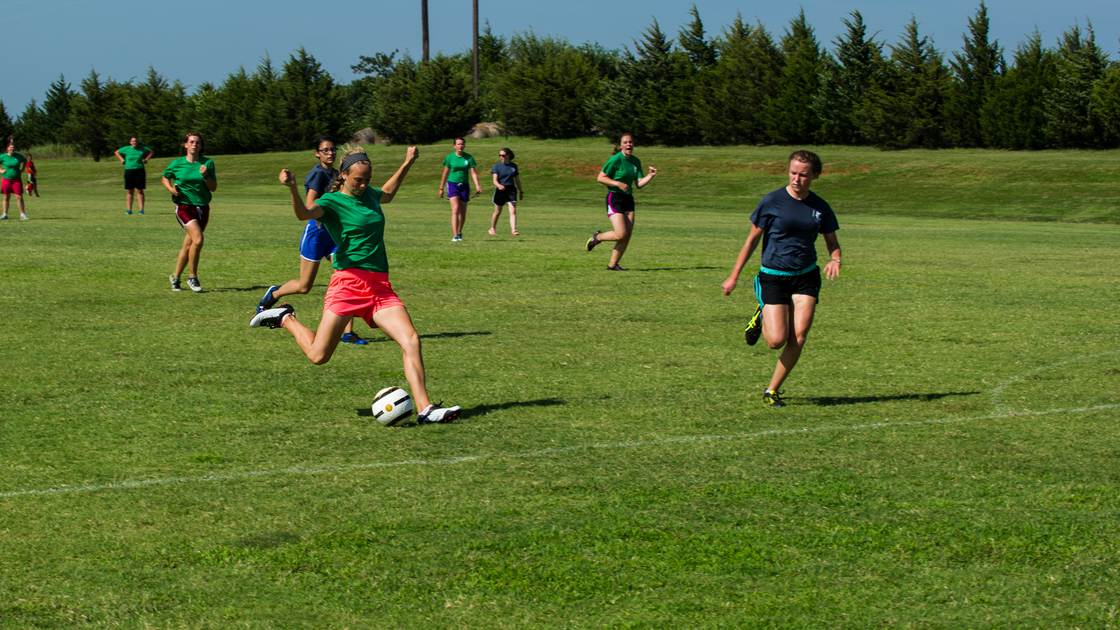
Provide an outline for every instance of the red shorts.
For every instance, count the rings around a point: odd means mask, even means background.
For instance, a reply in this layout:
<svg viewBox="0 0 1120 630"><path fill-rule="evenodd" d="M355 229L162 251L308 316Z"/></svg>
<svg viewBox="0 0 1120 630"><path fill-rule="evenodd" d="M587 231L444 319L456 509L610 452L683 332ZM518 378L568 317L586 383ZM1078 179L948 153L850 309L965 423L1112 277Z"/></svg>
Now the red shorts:
<svg viewBox="0 0 1120 630"><path fill-rule="evenodd" d="M373 318L374 313L387 308L404 305L392 289L387 273L374 272L360 269L334 270L324 301L324 312L329 311L340 316L352 316L361 318L372 328L376 328Z"/></svg>
<svg viewBox="0 0 1120 630"><path fill-rule="evenodd" d="M176 207L176 217L181 226L185 228L187 224L193 221L198 221L201 231L204 231L208 223L209 213L209 205L199 206L187 204L178 204Z"/></svg>
<svg viewBox="0 0 1120 630"><path fill-rule="evenodd" d="M17 195L23 195L23 188L22 181L18 180L12 180L5 178L0 178L0 194L9 194L13 193Z"/></svg>

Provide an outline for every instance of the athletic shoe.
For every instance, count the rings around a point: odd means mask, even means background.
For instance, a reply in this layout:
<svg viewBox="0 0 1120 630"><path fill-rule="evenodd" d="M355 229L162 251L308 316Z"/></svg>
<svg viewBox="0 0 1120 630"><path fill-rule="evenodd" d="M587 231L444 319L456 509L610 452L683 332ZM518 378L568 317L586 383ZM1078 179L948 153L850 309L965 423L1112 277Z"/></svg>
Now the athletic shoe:
<svg viewBox="0 0 1120 630"><path fill-rule="evenodd" d="M781 392L774 390L770 390L763 393L763 403L771 407L784 407L788 405L780 398Z"/></svg>
<svg viewBox="0 0 1120 630"><path fill-rule="evenodd" d="M492 228L488 230L488 233L491 235L496 236L498 235L495 229Z"/></svg>
<svg viewBox="0 0 1120 630"><path fill-rule="evenodd" d="M138 211L139 216L140 215L144 215L145 214L143 210L142 210Z"/></svg>
<svg viewBox="0 0 1120 630"><path fill-rule="evenodd" d="M461 406L454 406L446 408L439 407L443 401L434 405L430 405L426 408L418 415L417 422L419 424L449 423L458 418L461 412Z"/></svg>
<svg viewBox="0 0 1120 630"><path fill-rule="evenodd" d="M357 345L367 345L368 341L359 337L356 333L344 333L341 339L342 342Z"/></svg>
<svg viewBox="0 0 1120 630"><path fill-rule="evenodd" d="M192 291L196 292L200 292L203 290L197 277L195 276L190 276L187 281L188 286Z"/></svg>
<svg viewBox="0 0 1120 630"><path fill-rule="evenodd" d="M271 308L275 305L278 300L279 299L273 296L273 292L281 288L278 286L271 286L266 292L260 301L257 308L257 314Z"/></svg>
<svg viewBox="0 0 1120 630"><path fill-rule="evenodd" d="M23 220L29 220L29 218L25 213L21 213L20 215L20 219Z"/></svg>
<svg viewBox="0 0 1120 630"><path fill-rule="evenodd" d="M277 307L269 309L255 315L250 322L250 327L259 327L266 326L271 329L274 329L281 326L285 317L294 314L294 309L291 305L284 303Z"/></svg>
<svg viewBox="0 0 1120 630"><path fill-rule="evenodd" d="M132 211L130 210L126 210L126 215L131 215L132 213Z"/></svg>
<svg viewBox="0 0 1120 630"><path fill-rule="evenodd" d="M519 232L515 230L514 230L510 232L512 236L519 236Z"/></svg>
<svg viewBox="0 0 1120 630"><path fill-rule="evenodd" d="M7 212L2 214L0 214L0 220L7 220L8 218Z"/></svg>
<svg viewBox="0 0 1120 630"><path fill-rule="evenodd" d="M455 237L459 240L457 241L464 241L462 233L458 233Z"/></svg>
<svg viewBox="0 0 1120 630"><path fill-rule="evenodd" d="M171 285L173 291L181 291L180 279L170 274L169 278Z"/></svg>
<svg viewBox="0 0 1120 630"><path fill-rule="evenodd" d="M587 242L586 247L587 251L592 251L600 242L596 237L602 232L597 230Z"/></svg>
<svg viewBox="0 0 1120 630"><path fill-rule="evenodd" d="M759 305L753 317L748 323L745 329L745 338L747 345L755 345L761 336L762 330L762 309Z"/></svg>
<svg viewBox="0 0 1120 630"><path fill-rule="evenodd" d="M460 242L463 240L461 236L461 235L456 234L451 240L451 242Z"/></svg>
<svg viewBox="0 0 1120 630"><path fill-rule="evenodd" d="M608 265L607 270L616 271L626 271L629 269L623 268L617 264L613 265L615 266L609 266Z"/></svg>

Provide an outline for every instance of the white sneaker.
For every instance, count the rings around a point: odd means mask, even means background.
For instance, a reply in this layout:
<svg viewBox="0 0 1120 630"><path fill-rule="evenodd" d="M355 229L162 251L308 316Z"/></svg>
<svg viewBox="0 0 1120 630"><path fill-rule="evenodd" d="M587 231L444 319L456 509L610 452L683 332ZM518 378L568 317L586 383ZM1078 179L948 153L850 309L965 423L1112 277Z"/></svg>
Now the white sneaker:
<svg viewBox="0 0 1120 630"><path fill-rule="evenodd" d="M4 220L8 219L8 217L7 213L2 213L4 214L0 214L0 220Z"/></svg>
<svg viewBox="0 0 1120 630"><path fill-rule="evenodd" d="M29 218L25 213L21 213L20 218L22 220L29 220Z"/></svg>
<svg viewBox="0 0 1120 630"><path fill-rule="evenodd" d="M197 277L189 277L187 280L187 284L190 289L195 292L200 292L203 290L201 286Z"/></svg>
<svg viewBox="0 0 1120 630"><path fill-rule="evenodd" d="M460 242L463 240L461 236L462 235L456 235L450 240L453 242Z"/></svg>
<svg viewBox="0 0 1120 630"><path fill-rule="evenodd" d="M180 279L173 275L169 275L169 280L171 284L172 291L181 291L181 286Z"/></svg>
<svg viewBox="0 0 1120 630"><path fill-rule="evenodd" d="M446 408L440 407L436 405L430 405L418 415L417 424L449 423L458 418L461 412L461 406L454 406ZM438 405L443 405L441 401Z"/></svg>
<svg viewBox="0 0 1120 630"><path fill-rule="evenodd" d="M294 314L294 308L286 303L274 308L265 310L255 315L250 322L250 327L259 327L266 326L271 329L274 329L281 326L285 317Z"/></svg>

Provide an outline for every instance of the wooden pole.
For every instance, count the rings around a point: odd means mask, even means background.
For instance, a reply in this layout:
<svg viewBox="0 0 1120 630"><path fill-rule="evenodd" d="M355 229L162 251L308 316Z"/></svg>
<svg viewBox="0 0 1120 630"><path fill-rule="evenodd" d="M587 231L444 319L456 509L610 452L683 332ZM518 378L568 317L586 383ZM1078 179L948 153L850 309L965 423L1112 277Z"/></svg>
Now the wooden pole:
<svg viewBox="0 0 1120 630"><path fill-rule="evenodd" d="M428 0L421 0L422 20L422 62L426 65L429 61L429 31L428 8Z"/></svg>
<svg viewBox="0 0 1120 630"><path fill-rule="evenodd" d="M478 0L473 0L473 75L474 97L477 101L479 97L479 47L478 43L479 23L479 15Z"/></svg>

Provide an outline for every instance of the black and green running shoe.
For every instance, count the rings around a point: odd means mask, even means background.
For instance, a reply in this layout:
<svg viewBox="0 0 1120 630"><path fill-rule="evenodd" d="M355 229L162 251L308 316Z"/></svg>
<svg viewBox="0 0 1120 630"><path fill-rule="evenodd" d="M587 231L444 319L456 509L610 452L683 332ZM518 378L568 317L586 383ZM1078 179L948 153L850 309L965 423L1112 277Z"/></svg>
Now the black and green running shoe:
<svg viewBox="0 0 1120 630"><path fill-rule="evenodd" d="M762 330L762 309L760 305L745 329L745 338L747 345L755 345L761 336Z"/></svg>
<svg viewBox="0 0 1120 630"><path fill-rule="evenodd" d="M781 392L774 390L770 390L763 393L763 403L768 406L773 407L784 407L788 405L781 399Z"/></svg>

